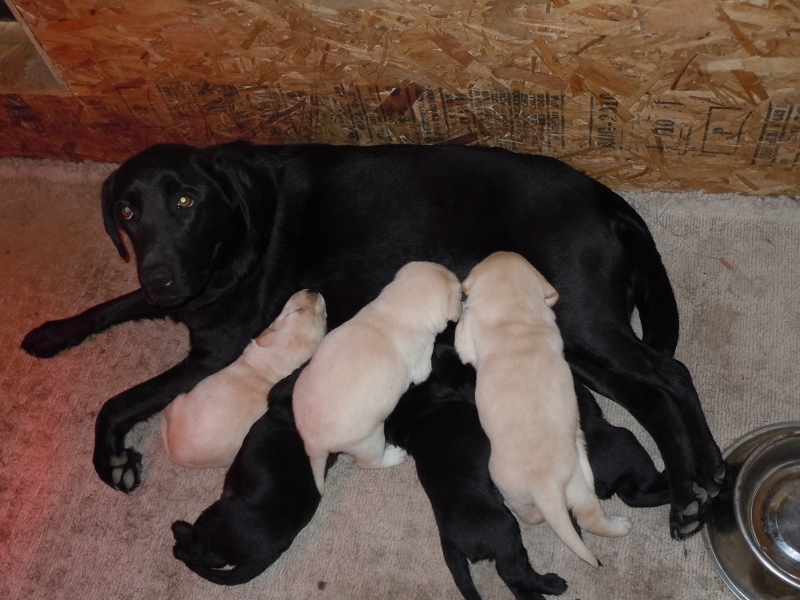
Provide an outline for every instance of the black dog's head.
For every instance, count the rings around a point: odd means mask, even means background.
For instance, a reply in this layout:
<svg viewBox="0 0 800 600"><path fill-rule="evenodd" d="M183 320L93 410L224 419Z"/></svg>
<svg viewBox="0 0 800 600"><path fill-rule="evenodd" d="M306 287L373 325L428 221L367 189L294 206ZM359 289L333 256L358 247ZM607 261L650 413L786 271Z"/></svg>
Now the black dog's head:
<svg viewBox="0 0 800 600"><path fill-rule="evenodd" d="M249 581L265 570L285 550L281 539L276 546L269 538L269 531L264 528L258 513L238 498L221 498L205 510L193 525L183 521L177 521L171 526L176 542L173 548L174 556L185 563L189 569L211 582L224 585L235 585Z"/></svg>
<svg viewBox="0 0 800 600"><path fill-rule="evenodd" d="M200 150L186 145L160 144L147 149L129 159L107 178L103 186L102 201L105 228L123 258L130 258L119 233L124 231L133 245L141 287L151 302L166 307L177 306L205 290L212 272L226 266L220 262L235 260L236 249L257 230L264 234L263 216L267 208L258 182L245 165L250 145L237 143Z"/></svg>

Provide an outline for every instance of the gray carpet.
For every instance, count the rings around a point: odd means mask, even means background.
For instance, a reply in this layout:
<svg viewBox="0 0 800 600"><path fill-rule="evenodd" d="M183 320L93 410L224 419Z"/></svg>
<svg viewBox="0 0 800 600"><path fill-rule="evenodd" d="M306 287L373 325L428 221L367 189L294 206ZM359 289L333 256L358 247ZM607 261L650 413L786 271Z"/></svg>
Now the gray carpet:
<svg viewBox="0 0 800 600"><path fill-rule="evenodd" d="M94 416L105 399L177 363L187 351L186 329L164 321L122 325L50 360L33 359L18 348L24 333L44 320L65 317L136 287L134 264L123 264L104 232L99 209L99 188L112 166L4 159L0 161L0 566L0 598L7 599L341 599L460 599L442 558L432 513L410 463L380 472L361 472L346 458L334 468L317 516L281 559L253 582L236 588L217 587L200 579L172 557L170 524L177 519L192 520L220 494L224 470L190 471L171 466L162 451L156 420L134 431L138 445L147 451L146 481L131 497L111 490L97 480L91 465ZM749 430L769 423L800 419L798 356L800 352L800 204L788 199L653 193L626 195L650 224L674 284L683 322L678 357L691 369L712 429L722 448ZM568 580L567 600L714 599L732 598L714 571L698 535L683 543L669 539L666 508L630 509L614 499L605 505L608 512L630 516L635 528L626 539L605 539L587 535L587 543L605 566L595 571L560 544L546 525L522 528L534 569L557 572ZM476 584L486 600L511 598L488 562L473 567ZM627 413L602 399L611 422L632 426ZM651 452L653 443L633 426Z"/></svg>

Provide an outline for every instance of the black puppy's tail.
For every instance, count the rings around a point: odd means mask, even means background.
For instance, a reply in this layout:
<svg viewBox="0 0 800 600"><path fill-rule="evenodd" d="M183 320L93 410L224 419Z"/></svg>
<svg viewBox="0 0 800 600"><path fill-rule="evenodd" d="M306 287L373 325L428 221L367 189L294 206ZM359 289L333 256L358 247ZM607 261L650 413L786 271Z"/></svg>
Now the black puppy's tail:
<svg viewBox="0 0 800 600"><path fill-rule="evenodd" d="M229 569L215 569L184 561L187 567L195 573L205 579L215 584L231 586L245 583L250 581L265 571L268 565L255 563L242 564Z"/></svg>
<svg viewBox="0 0 800 600"><path fill-rule="evenodd" d="M633 274L632 289L634 305L638 308L643 333L642 340L647 346L670 356L674 356L679 334L679 315L673 289L652 235L644 221L623 198L606 188L599 193L610 196L607 200L616 209L612 221L615 233L622 244L625 254L632 260Z"/></svg>

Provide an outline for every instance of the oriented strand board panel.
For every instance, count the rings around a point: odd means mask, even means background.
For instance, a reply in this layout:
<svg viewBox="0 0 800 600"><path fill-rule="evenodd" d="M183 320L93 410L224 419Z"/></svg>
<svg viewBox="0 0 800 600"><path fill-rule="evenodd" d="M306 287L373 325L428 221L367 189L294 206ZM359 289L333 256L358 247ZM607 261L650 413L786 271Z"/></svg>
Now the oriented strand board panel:
<svg viewBox="0 0 800 600"><path fill-rule="evenodd" d="M71 95L6 94L0 97L0 154L119 161L153 142L172 141L204 145L242 138L264 143L473 143L558 156L617 189L690 189L800 196L800 0L13 0Z"/></svg>

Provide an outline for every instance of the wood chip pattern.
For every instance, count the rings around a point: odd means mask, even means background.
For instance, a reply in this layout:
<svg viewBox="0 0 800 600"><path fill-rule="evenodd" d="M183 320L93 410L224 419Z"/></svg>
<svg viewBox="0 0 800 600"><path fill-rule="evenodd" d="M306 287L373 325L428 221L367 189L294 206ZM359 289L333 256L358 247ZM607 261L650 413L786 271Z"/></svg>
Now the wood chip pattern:
<svg viewBox="0 0 800 600"><path fill-rule="evenodd" d="M16 7L70 92L66 97L25 92L0 94L0 155L120 161L149 144L164 141L204 145L244 138L260 143L481 144L559 157L619 190L689 189L769 195L800 195L800 0L285 0L14 0Z"/></svg>

